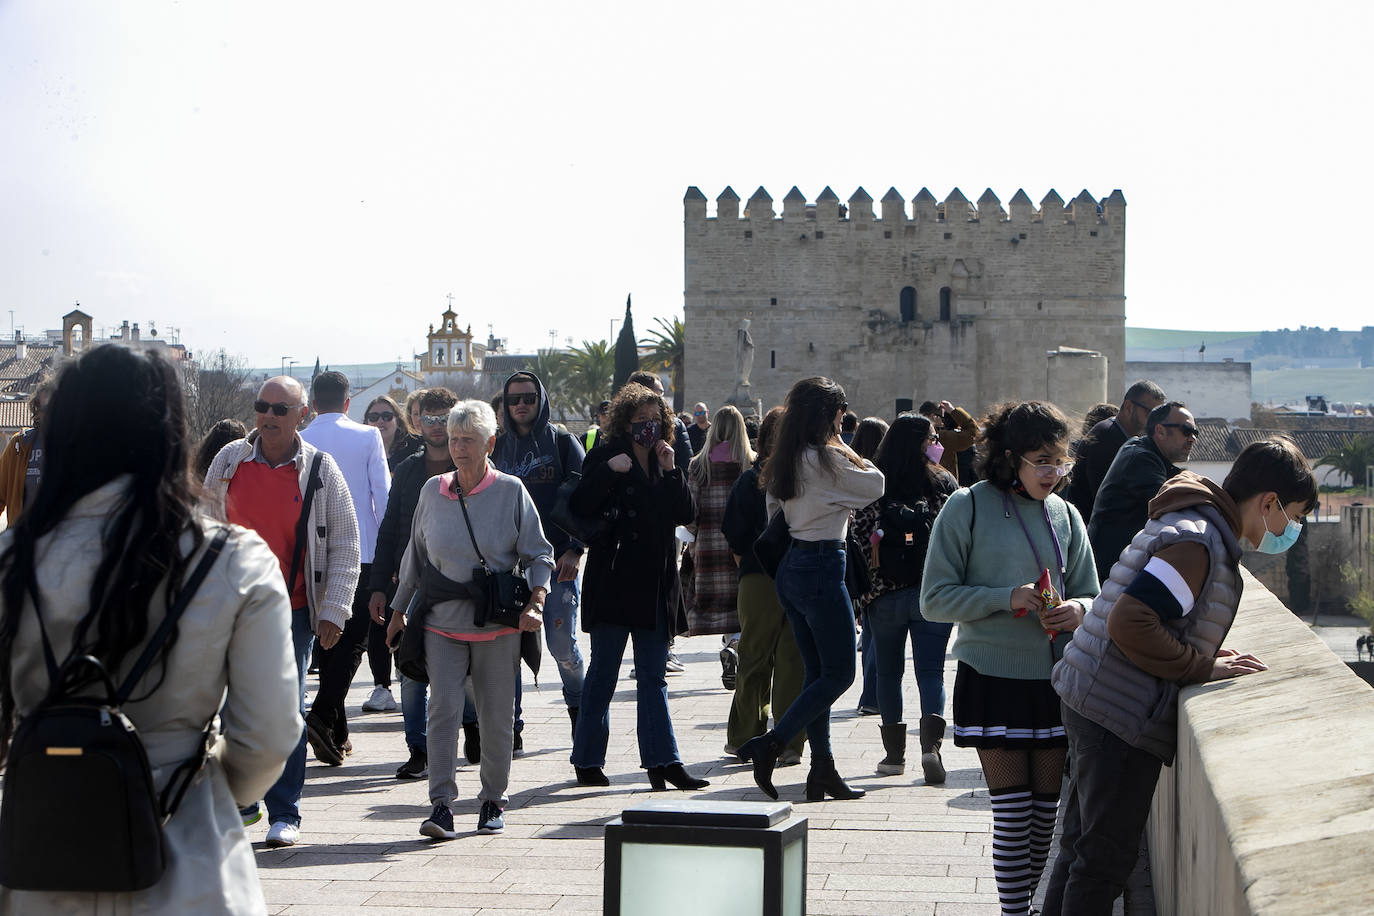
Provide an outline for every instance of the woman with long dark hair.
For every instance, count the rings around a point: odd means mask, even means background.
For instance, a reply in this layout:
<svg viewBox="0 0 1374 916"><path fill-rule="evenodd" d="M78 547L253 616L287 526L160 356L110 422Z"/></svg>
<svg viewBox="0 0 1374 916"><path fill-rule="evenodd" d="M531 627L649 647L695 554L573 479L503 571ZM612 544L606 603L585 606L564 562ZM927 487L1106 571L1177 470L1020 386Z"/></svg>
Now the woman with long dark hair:
<svg viewBox="0 0 1374 916"><path fill-rule="evenodd" d="M855 533L874 569L872 589L861 599L866 633L871 634L876 660L876 690L885 756L877 767L878 774L897 775L904 773L907 729L903 720L902 683L906 643L910 636L921 711L919 727L922 766L927 783L942 784L946 778L939 750L945 729L944 660L953 625L928 621L921 614L919 592L930 526L950 494L958 488L957 480L938 463L943 449L929 419L910 413L897 417L877 448L873 462L885 476L884 496L856 514ZM878 561L885 555L890 560L886 566Z"/></svg>
<svg viewBox="0 0 1374 916"><path fill-rule="evenodd" d="M390 396L382 395L371 400L364 414L365 423L378 429L381 434L390 472L394 472L400 462L416 452L423 444L422 438L410 425L406 414Z"/></svg>
<svg viewBox="0 0 1374 916"><path fill-rule="evenodd" d="M582 627L590 636L591 656L584 683L581 710L575 729L571 759L579 785L609 786L603 770L609 738L610 703L627 643L633 643L639 758L653 788L702 789L709 782L690 776L681 763L668 707L665 675L670 637L685 630L685 620L681 620L675 527L692 522L695 512L683 468L676 465L674 418L665 401L649 389L633 381L622 387L611 404L607 438L585 457L582 480L570 499L570 510L583 517L615 516L609 532L589 545L583 589Z"/></svg>
<svg viewBox="0 0 1374 916"><path fill-rule="evenodd" d="M980 454L983 480L952 495L934 523L923 575L920 606L925 619L960 624L952 652L958 664L954 692L954 744L977 749L993 812L993 869L1004 914L1026 914L1047 858L1056 817L1067 746L1059 699L1049 681L1054 662L1099 590L1094 560L1084 524L1076 508L1056 494L1074 463L1068 458L1069 424L1054 404L1033 401L1002 405L987 422Z"/></svg>
<svg viewBox="0 0 1374 916"><path fill-rule="evenodd" d="M803 691L769 731L738 748L737 756L753 763L755 783L770 797L777 798L771 775L786 744L804 728L811 746L811 767L806 784L807 799L819 802L827 795L842 799L861 797L864 793L847 785L836 769L830 742L829 717L831 706L852 683L855 675L854 613L845 584L846 542L850 513L869 504L883 493L883 474L861 458L840 440L839 427L848 407L842 387L826 377L803 378L790 388L771 457L761 472L770 514L782 511L790 529L791 543L780 563L776 577L778 598L787 614L805 669Z"/></svg>
<svg viewBox="0 0 1374 916"><path fill-rule="evenodd" d="M58 663L74 654L92 655L120 682L170 608L208 538L222 528L196 511L182 391L175 370L158 355L109 344L91 349L62 369L47 417L45 473L36 498L14 526L0 536L0 755L7 753L15 722L39 705L50 687L39 616ZM235 802L256 799L272 785L299 739L302 727L289 629L290 609L277 559L257 535L228 525L228 541L123 710L138 729L160 790L183 760L193 756L207 724L219 713L218 746L164 828L170 853L162 880L144 891L100 896L101 906L120 911L258 913L265 909L252 851ZM95 912L98 895L85 892L0 890L0 912ZM61 831L85 829L83 823L55 823L51 843L60 844Z"/></svg>

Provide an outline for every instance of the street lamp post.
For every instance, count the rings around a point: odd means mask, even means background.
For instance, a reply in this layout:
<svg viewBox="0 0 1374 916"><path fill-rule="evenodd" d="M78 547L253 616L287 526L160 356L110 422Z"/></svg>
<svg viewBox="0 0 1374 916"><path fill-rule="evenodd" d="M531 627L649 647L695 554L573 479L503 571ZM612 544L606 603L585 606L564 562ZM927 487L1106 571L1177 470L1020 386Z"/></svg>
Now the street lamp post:
<svg viewBox="0 0 1374 916"><path fill-rule="evenodd" d="M286 376L287 372L287 361L292 358L288 356L281 356L281 374Z"/></svg>

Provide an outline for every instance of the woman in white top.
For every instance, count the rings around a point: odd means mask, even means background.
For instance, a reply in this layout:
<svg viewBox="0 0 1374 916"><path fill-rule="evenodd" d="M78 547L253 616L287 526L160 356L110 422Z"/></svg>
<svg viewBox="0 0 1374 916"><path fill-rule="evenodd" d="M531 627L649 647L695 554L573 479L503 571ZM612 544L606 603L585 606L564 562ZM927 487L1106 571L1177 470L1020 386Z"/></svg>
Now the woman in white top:
<svg viewBox="0 0 1374 916"><path fill-rule="evenodd" d="M805 669L805 687L790 707L776 720L774 729L740 746L737 756L753 762L755 781L769 797L778 798L771 778L778 756L789 740L804 728L811 746L812 764L806 786L807 800L822 801L826 795L844 799L861 797L864 792L848 787L835 769L829 734L830 707L853 682L855 674L855 621L850 597L845 586L845 540L851 511L865 507L884 492L884 476L869 462L857 456L839 437L839 423L848 408L843 389L829 378L816 377L799 380L788 393L774 448L762 472L761 482L767 494L770 514L782 510L793 538L776 575L778 597L791 624Z"/></svg>

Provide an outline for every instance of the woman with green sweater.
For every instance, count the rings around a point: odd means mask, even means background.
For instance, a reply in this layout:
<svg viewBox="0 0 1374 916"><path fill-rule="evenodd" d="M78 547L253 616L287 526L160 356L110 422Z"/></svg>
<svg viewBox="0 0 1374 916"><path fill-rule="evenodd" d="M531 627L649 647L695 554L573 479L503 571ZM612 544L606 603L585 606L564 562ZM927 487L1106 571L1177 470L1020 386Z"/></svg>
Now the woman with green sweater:
<svg viewBox="0 0 1374 916"><path fill-rule="evenodd" d="M1049 402L1022 402L999 407L987 424L980 456L984 480L951 496L933 526L921 588L921 610L926 619L959 624L952 651L958 664L953 706L955 746L977 748L993 811L993 865L1003 914L1026 914L1049 852L1067 747L1058 698L1050 683L1051 667L1099 589L1084 522L1075 508L1056 494L1073 464L1067 457L1069 426L1063 414Z"/></svg>

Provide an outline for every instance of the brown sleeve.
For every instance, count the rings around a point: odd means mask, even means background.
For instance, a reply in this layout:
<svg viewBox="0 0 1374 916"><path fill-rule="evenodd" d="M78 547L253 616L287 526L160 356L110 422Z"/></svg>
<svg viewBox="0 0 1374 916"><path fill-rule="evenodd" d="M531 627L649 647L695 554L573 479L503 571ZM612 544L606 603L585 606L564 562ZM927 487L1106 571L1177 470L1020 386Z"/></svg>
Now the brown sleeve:
<svg viewBox="0 0 1374 916"><path fill-rule="evenodd" d="M966 410L960 407L954 407L950 413L958 428L957 430L943 429L938 431L941 444L948 450L956 452L965 450L974 443L978 431L977 426L972 417Z"/></svg>
<svg viewBox="0 0 1374 916"><path fill-rule="evenodd" d="M1108 635L1130 661L1151 675L1183 684L1199 683L1208 679L1212 668L1213 660L1177 639L1164 624L1161 612L1130 593L1121 595L1108 614ZM1205 582L1210 565L1210 556L1205 546L1194 541L1168 546L1154 556L1167 562L1183 577L1195 600Z"/></svg>

